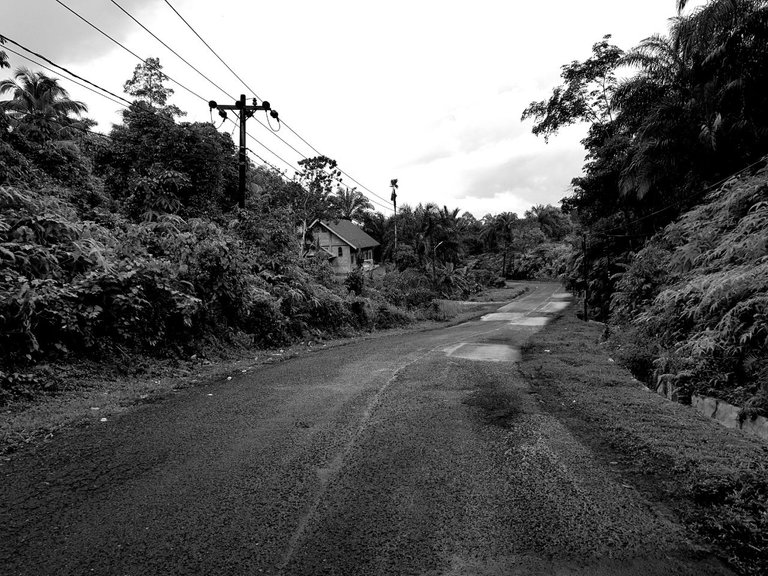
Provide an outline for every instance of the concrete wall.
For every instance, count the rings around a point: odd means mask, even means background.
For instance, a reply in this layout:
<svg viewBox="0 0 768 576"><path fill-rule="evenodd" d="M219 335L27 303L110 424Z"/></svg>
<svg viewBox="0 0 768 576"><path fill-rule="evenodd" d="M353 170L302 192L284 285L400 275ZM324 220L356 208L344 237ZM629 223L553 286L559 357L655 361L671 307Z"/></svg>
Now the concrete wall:
<svg viewBox="0 0 768 576"><path fill-rule="evenodd" d="M711 397L692 395L691 400L691 404L697 411L706 416L716 420L726 427L739 429L744 433L761 438L768 441L768 419L760 416L753 418L746 418L741 422L739 416L741 408Z"/></svg>

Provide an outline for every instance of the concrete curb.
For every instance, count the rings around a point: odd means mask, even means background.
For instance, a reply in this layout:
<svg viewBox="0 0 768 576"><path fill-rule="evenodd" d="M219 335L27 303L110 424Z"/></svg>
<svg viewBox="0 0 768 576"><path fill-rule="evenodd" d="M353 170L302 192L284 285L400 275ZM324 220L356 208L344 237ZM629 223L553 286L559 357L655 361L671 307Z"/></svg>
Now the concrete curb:
<svg viewBox="0 0 768 576"><path fill-rule="evenodd" d="M740 420L739 415L741 411L740 407L732 405L724 401L711 397L692 395L691 400L691 404L694 409L700 413L719 422L726 427L738 429L749 435L758 437L768 442L768 419L761 416Z"/></svg>

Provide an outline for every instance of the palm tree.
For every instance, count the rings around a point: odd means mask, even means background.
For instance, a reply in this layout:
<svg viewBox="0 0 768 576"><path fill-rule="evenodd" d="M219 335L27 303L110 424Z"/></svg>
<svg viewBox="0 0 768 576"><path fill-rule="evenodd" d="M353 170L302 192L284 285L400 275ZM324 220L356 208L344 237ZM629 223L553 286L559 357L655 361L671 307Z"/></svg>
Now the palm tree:
<svg viewBox="0 0 768 576"><path fill-rule="evenodd" d="M417 230L416 234L414 247L418 256L420 264L423 263L424 257L429 257L429 254L436 242L435 237L438 229L439 221L439 209L435 203L429 203L425 205L419 204L414 212Z"/></svg>
<svg viewBox="0 0 768 576"><path fill-rule="evenodd" d="M437 235L442 243L442 250L443 260L448 260L455 264L459 262L459 258L463 250L464 222L459 216L460 208L450 210L444 205L442 209L438 213L438 228Z"/></svg>
<svg viewBox="0 0 768 576"><path fill-rule="evenodd" d="M59 85L58 80L47 76L41 72L34 72L25 67L20 67L14 73L13 79L0 80L0 96L10 93L11 99L0 102L0 107L7 115L13 127L21 133L38 142L48 141L56 137L68 137L77 120L69 116L73 114L78 116L88 110L83 102L71 100L67 91Z"/></svg>
<svg viewBox="0 0 768 576"><path fill-rule="evenodd" d="M373 209L373 205L367 197L355 188L344 188L338 187L334 200L334 204L339 217L346 220L353 220L357 222L362 222L365 214Z"/></svg>
<svg viewBox="0 0 768 576"><path fill-rule="evenodd" d="M508 252L514 238L514 230L518 220L517 213L505 212L496 216L493 223L497 237L502 241L503 259L501 275L506 279Z"/></svg>

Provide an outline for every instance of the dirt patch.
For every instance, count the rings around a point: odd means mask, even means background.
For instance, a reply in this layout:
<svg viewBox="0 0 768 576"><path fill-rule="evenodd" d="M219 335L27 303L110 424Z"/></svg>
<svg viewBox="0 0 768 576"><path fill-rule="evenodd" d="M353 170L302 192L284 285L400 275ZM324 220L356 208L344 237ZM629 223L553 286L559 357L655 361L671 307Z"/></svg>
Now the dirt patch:
<svg viewBox="0 0 768 576"><path fill-rule="evenodd" d="M649 499L671 509L697 538L707 543L738 573L753 575L768 573L768 470L765 463L768 445L702 417L689 407L671 402L649 391L613 360L608 346L601 342L603 326L578 320L572 308L559 316L551 324L535 335L524 349L519 369L530 384L532 393L601 459L611 466Z"/></svg>

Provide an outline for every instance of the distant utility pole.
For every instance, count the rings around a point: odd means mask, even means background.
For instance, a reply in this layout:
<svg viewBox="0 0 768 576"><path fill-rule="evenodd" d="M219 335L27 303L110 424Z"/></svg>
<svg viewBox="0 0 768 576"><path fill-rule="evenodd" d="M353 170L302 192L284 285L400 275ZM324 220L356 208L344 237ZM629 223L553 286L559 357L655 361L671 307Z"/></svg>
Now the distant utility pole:
<svg viewBox="0 0 768 576"><path fill-rule="evenodd" d="M246 152L246 120L253 116L254 112L262 110L269 112L271 117L275 119L279 122L279 116L277 111L271 109L269 101L263 101L261 105L257 105L255 97L252 101L252 105L246 105L246 97L242 93L239 100L233 105L219 105L214 100L209 101L209 106L211 110L218 109L220 117L227 118L226 110L239 110L239 116L240 139L239 146L239 174L238 205L241 209L245 207L245 181L247 161Z"/></svg>
<svg viewBox="0 0 768 576"><path fill-rule="evenodd" d="M391 200L393 202L394 210L394 243L393 260L396 265L397 245L397 205L396 201L397 199L398 179L392 179L390 185L392 189Z"/></svg>
<svg viewBox="0 0 768 576"><path fill-rule="evenodd" d="M583 315L585 323L589 320L588 309L589 289L588 270L587 247L587 239L586 232L583 232L582 237L583 261L584 292Z"/></svg>

